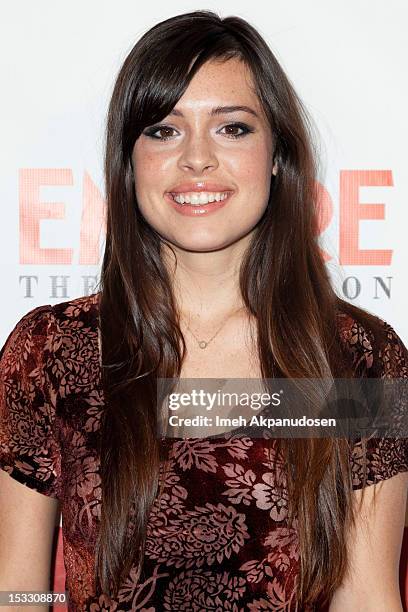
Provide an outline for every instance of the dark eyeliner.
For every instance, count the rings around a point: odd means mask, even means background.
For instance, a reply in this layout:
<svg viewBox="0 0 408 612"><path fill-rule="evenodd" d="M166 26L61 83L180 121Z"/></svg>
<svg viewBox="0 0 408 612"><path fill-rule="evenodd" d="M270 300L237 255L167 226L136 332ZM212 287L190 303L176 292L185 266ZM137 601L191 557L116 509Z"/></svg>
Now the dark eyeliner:
<svg viewBox="0 0 408 612"><path fill-rule="evenodd" d="M255 130L246 124L245 123L237 122L233 122L225 125L220 129L222 129L230 127L237 127L243 130L244 131L240 134L234 135L229 134L225 134L228 138L237 139L246 135L249 133L253 133Z"/></svg>
<svg viewBox="0 0 408 612"><path fill-rule="evenodd" d="M225 125L220 129L223 129L229 127L237 127L244 131L240 134L234 135L228 134L224 134L229 138L233 139L237 139L255 131L253 128L244 123L238 122L232 122ZM168 140L172 138L171 136L167 137L160 137L153 135L161 129L168 129L175 130L172 127L164 124L159 124L146 128L143 132L143 134L149 137L156 139L160 141L164 141Z"/></svg>
<svg viewBox="0 0 408 612"><path fill-rule="evenodd" d="M167 140L172 137L167 137L161 138L157 136L154 135L158 130L163 129L168 129L175 130L172 127L164 124L159 124L157 125L151 126L145 129L143 132L144 135L148 136L161 141Z"/></svg>

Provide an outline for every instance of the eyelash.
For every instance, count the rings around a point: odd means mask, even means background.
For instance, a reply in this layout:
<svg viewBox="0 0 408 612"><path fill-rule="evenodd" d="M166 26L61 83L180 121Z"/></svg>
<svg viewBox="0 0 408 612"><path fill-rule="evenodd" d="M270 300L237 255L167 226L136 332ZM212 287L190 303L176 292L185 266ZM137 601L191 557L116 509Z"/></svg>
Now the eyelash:
<svg viewBox="0 0 408 612"><path fill-rule="evenodd" d="M173 137L163 137L161 138L153 135L157 132L162 129L166 129L175 130L172 127L164 125L157 125L147 129L142 133L152 138L163 142L171 139ZM238 122L234 122L224 126L224 128L233 127L237 127L243 130L242 134L232 135L227 135L227 137L233 139L237 139L242 137L255 131L247 125L243 123Z"/></svg>

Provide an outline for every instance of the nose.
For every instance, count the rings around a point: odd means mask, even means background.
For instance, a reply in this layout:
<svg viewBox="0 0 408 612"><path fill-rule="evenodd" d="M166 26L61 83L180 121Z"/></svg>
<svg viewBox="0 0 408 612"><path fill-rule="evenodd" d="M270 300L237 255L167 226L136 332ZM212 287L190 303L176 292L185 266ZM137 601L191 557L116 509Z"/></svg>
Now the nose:
<svg viewBox="0 0 408 612"><path fill-rule="evenodd" d="M217 168L219 164L214 148L214 144L205 136L194 135L189 137L184 144L183 149L178 161L178 165L183 171L190 170L197 175L201 175L206 169L211 171Z"/></svg>

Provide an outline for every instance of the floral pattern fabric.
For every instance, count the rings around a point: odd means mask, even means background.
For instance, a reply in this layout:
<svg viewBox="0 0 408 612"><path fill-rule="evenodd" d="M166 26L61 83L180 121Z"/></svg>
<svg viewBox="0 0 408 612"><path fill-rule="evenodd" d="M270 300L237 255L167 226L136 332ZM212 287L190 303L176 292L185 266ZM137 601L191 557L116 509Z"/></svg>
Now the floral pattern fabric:
<svg viewBox="0 0 408 612"><path fill-rule="evenodd" d="M132 568L115 601L94 590L94 553L101 508L100 460L96 449L104 399L101 383L101 364L98 309L99 297L97 293L61 303L37 307L22 317L9 335L0 353L0 467L21 483L41 493L61 500L63 539L69 610L165 612L229 611L234 612L271 610L286 612L298 610L295 591L299 567L297 523L288 525L288 501L284 465L274 444L259 438L239 437L230 432L219 438L166 439L161 442L168 445L169 460L165 475L161 467L164 490L159 503L155 500L149 516L144 563L141 576ZM388 322L382 321L383 337L376 338L348 315L339 313L339 330L356 366L364 365L368 376L408 378L408 350ZM407 440L382 438L370 440L366 452L369 485L408 470ZM363 451L357 440L350 454L350 466L354 490L363 487Z"/></svg>

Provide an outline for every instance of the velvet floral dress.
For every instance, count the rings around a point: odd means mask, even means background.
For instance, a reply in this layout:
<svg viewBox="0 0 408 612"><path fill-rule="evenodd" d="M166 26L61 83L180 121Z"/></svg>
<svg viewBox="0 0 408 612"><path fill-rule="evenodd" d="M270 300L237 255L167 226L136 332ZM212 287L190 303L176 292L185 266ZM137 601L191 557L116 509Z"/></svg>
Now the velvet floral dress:
<svg viewBox="0 0 408 612"><path fill-rule="evenodd" d="M94 553L101 511L100 459L97 452L98 433L105 404L101 382L101 363L98 316L99 293L61 303L36 307L21 318L9 335L0 353L0 467L22 484L61 501L64 559L70 610L167 612L246 611L271 610L286 612L298 610L295 589L300 566L297 529L288 525L288 503L284 465L273 444L266 445L262 438L239 437L229 432L218 438L164 439L162 443L168 445L168 468L160 473L165 486L160 503L154 503L149 516L145 557L141 576L137 579L136 568L132 568L115 601L94 589ZM339 330L355 364L366 368L367 376L408 378L408 351L393 328L383 320L381 338L375 338L348 315L339 313ZM368 464L368 486L408 470L407 439L378 438L370 440L366 456ZM361 488L363 479L362 446L357 442L350 453L350 466L354 490Z"/></svg>

